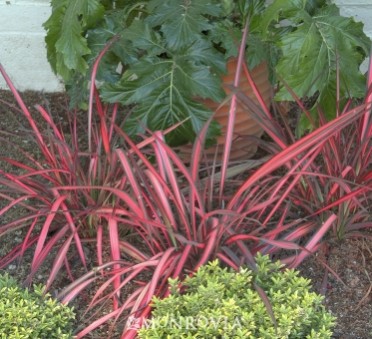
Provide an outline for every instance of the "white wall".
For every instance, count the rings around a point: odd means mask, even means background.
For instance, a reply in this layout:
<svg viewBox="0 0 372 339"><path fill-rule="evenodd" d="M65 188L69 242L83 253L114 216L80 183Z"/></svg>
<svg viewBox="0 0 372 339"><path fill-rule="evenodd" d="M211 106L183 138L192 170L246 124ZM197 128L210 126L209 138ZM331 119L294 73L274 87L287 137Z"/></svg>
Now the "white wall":
<svg viewBox="0 0 372 339"><path fill-rule="evenodd" d="M0 0L0 61L6 69L19 90L42 90L48 92L61 91L63 87L51 70L46 58L46 53L44 41L45 32L42 27L42 23L49 17L50 11L49 0ZM365 24L365 32L372 38L372 0L335 0L335 3L339 5L341 9L341 13L346 16L354 16L356 20L362 20ZM0 88L6 88L4 81L0 78Z"/></svg>
<svg viewBox="0 0 372 339"><path fill-rule="evenodd" d="M356 21L360 21L364 23L364 31L372 40L372 0L334 0L334 3L338 5L340 9L341 15L348 17L353 16ZM368 69L368 60L365 60L360 69L364 74Z"/></svg>
<svg viewBox="0 0 372 339"><path fill-rule="evenodd" d="M35 90L49 92L54 92L64 90L62 85L52 71L46 57L46 50L44 40L45 33L42 24L50 16L50 9L49 0L0 0L0 61L18 89L22 91L25 90ZM0 75L0 88L6 88L5 82Z"/></svg>
<svg viewBox="0 0 372 339"><path fill-rule="evenodd" d="M364 24L364 30L367 35L372 38L372 0L337 0L333 1L340 7L341 14L345 16L353 16L356 21L362 21Z"/></svg>

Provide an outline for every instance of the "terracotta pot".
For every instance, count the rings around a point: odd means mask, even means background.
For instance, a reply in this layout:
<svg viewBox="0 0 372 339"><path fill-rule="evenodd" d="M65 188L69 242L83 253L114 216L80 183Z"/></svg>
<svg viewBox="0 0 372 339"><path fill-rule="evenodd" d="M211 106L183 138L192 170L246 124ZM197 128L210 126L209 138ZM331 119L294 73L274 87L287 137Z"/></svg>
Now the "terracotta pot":
<svg viewBox="0 0 372 339"><path fill-rule="evenodd" d="M257 150L257 146L246 136L253 136L260 137L264 131L261 128L251 116L249 111L238 101L234 130L234 140L231 147L230 160L239 160L246 159L253 156ZM217 138L217 145L206 149L205 153L208 159L213 159L217 150L217 159L221 161L223 153L223 148L225 141L225 135L227 128L228 115L230 106L230 101L226 102L223 106L219 108L220 104L209 100L203 100L203 103L209 107L215 114L214 119L220 123L221 127L222 135ZM262 63L254 68L250 73L255 83L267 106L270 107L273 94L272 86L269 80L269 71L266 63ZM233 85L235 76L237 59L232 57L227 64L227 74L222 78L225 91L227 95L231 92L228 87ZM257 103L254 93L242 69L239 87L241 91ZM181 147L180 152L181 156L185 158L190 157L192 146Z"/></svg>

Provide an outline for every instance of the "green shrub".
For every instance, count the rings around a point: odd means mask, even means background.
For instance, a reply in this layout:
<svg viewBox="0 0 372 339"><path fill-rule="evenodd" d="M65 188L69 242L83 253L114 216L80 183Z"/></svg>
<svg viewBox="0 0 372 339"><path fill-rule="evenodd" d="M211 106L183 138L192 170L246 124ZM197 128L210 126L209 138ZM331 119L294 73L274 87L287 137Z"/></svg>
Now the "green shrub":
<svg viewBox="0 0 372 339"><path fill-rule="evenodd" d="M27 338L47 339L56 338L60 339L72 338L72 327L75 316L72 308L66 306L51 298L49 294L43 295L43 285L35 285L33 292L27 289L21 288L14 279L5 274L0 276L0 338L4 339Z"/></svg>
<svg viewBox="0 0 372 339"><path fill-rule="evenodd" d="M249 269L243 268L238 272L225 268L220 268L218 260L200 268L194 276L186 278L181 289L185 289L185 293L181 293L178 280L170 280L171 290L170 296L162 300L154 297L152 317L139 331L139 338L315 338L330 338L332 334L331 330L334 325L335 319L331 314L327 312L322 304L323 297L310 291L310 281L298 276L298 272L290 269L280 270L282 266L277 262L273 263L267 256L257 255L257 272L253 272ZM264 302L265 297L261 290L265 292L269 302Z"/></svg>

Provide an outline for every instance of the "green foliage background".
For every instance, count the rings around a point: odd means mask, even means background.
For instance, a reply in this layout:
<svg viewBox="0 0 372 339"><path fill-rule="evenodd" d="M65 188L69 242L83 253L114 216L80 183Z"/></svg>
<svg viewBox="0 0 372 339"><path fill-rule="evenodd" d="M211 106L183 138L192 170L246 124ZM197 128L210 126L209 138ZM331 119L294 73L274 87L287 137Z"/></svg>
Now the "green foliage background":
<svg viewBox="0 0 372 339"><path fill-rule="evenodd" d="M276 100L294 100L283 83L289 86L299 98L317 96L316 105L320 105L329 119L335 118L337 89L341 99L362 97L365 92L365 78L358 68L369 52L371 42L363 32L363 25L340 15L338 7L327 0L275 0L269 7L264 0L197 0L102 1L98 0L52 0L53 13L45 24L48 58L55 72L63 78L68 89L74 105L85 101L90 67L104 45L114 37L118 38L101 63L98 79L103 86L99 89L103 99L110 102L120 102L126 105L136 104L132 117L125 125L125 130L131 134L142 133L146 127L152 130L164 129L186 119L185 123L167 138L170 143L179 144L193 140L211 114L209 110L197 101L195 97L211 99L220 103L225 95L221 87L220 76L224 71L227 58L237 55L245 21L249 20L249 33L246 56L250 68L265 60L270 64L272 82L282 81L276 96ZM309 122L302 118L299 128L302 132L310 127ZM214 124L210 132L211 137L218 134L218 126ZM315 121L317 115L314 105L313 114Z"/></svg>

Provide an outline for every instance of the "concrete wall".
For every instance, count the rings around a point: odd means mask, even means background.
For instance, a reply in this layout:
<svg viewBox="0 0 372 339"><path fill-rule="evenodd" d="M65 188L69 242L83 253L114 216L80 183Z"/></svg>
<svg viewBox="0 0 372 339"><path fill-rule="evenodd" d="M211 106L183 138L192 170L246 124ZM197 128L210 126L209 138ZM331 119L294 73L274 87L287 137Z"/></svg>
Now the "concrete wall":
<svg viewBox="0 0 372 339"><path fill-rule="evenodd" d="M46 50L44 40L45 33L42 24L50 16L50 9L49 0L0 0L0 61L18 89L23 91L28 89L49 92L54 92L63 90L63 86L52 71L46 57ZM0 88L7 88L1 76L0 79Z"/></svg>
<svg viewBox="0 0 372 339"><path fill-rule="evenodd" d="M372 40L372 0L333 0L340 8L341 15L348 17L353 16L356 21L360 21L364 23L364 31ZM361 66L361 70L364 74L368 69L368 60L365 60Z"/></svg>
<svg viewBox="0 0 372 339"><path fill-rule="evenodd" d="M0 0L0 61L6 69L19 90L42 90L48 92L61 91L63 87L51 70L46 58L46 53L44 41L45 33L42 27L42 23L49 17L50 11L49 0ZM357 20L362 20L365 24L365 32L372 38L372 0L334 0L340 6L342 14L346 16L354 16ZM0 79L0 88L5 88L4 80Z"/></svg>
<svg viewBox="0 0 372 339"><path fill-rule="evenodd" d="M333 1L340 7L341 14L345 16L353 16L356 21L362 21L364 24L364 30L367 35L372 38L372 0L337 0Z"/></svg>

